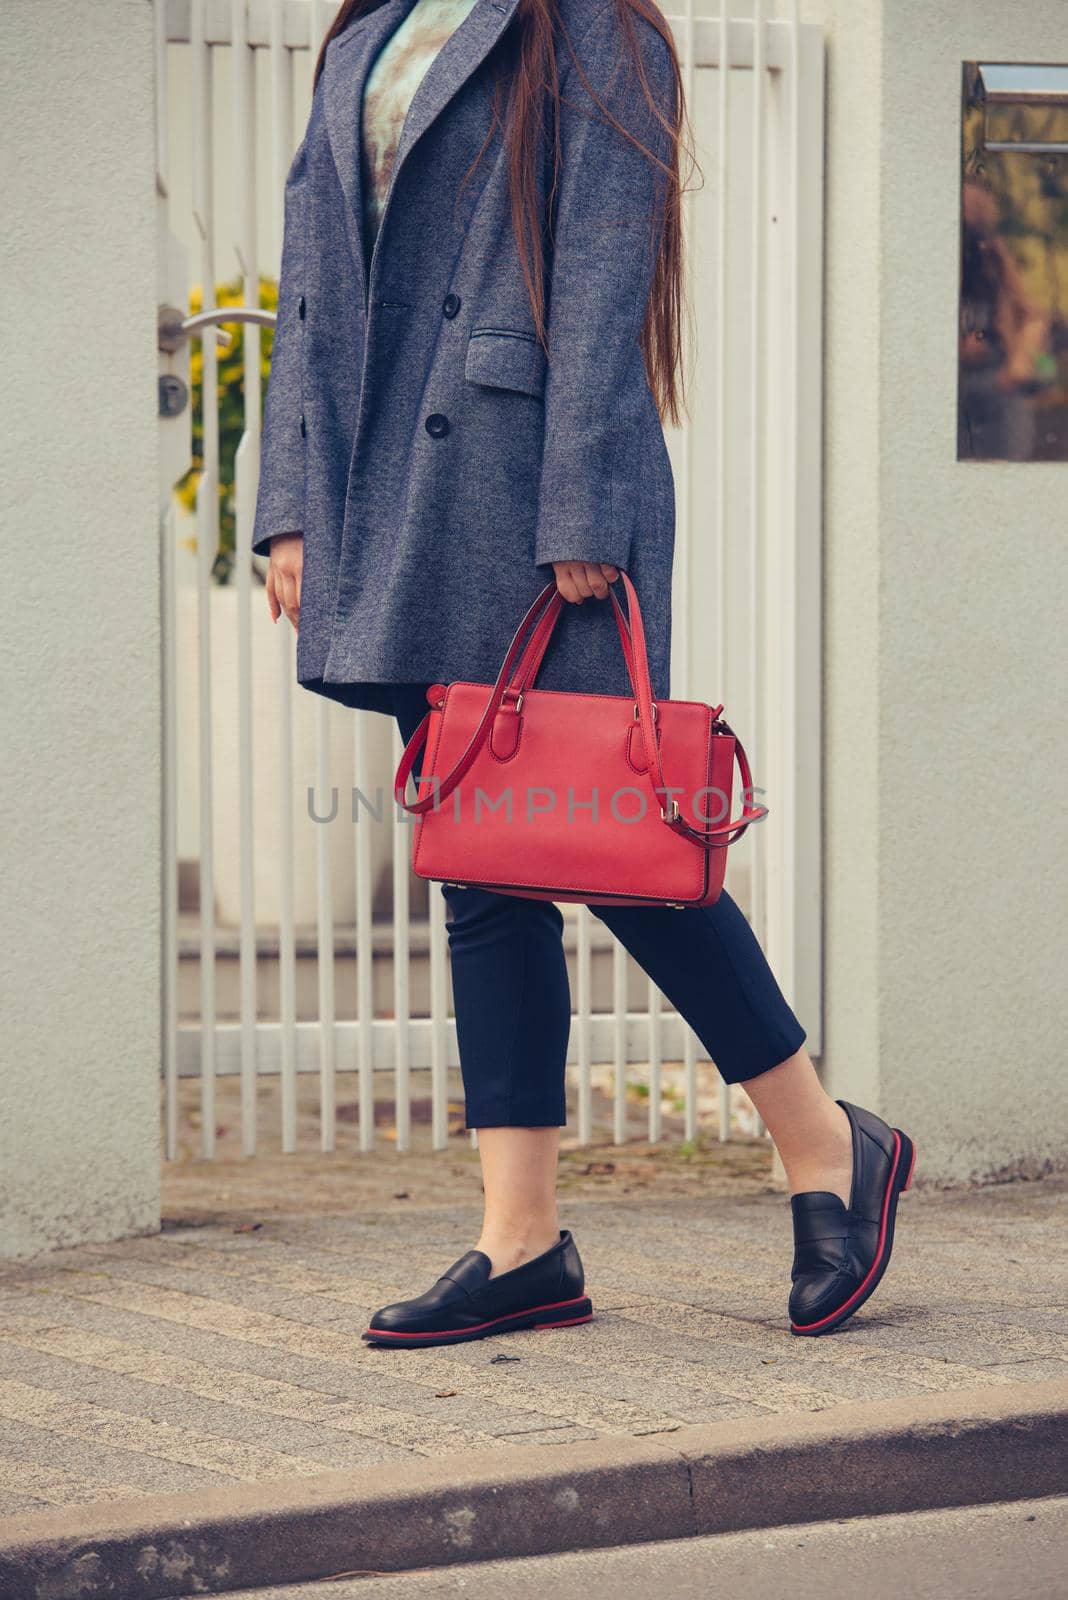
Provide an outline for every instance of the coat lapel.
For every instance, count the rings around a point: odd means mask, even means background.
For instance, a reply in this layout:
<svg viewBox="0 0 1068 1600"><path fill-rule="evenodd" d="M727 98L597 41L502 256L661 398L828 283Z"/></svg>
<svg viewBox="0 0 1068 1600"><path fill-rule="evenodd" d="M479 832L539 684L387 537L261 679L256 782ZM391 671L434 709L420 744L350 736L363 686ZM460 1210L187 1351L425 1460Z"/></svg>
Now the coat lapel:
<svg viewBox="0 0 1068 1600"><path fill-rule="evenodd" d="M411 149L481 64L501 35L516 10L518 0L476 0L474 7L436 56L417 88L404 123L392 170L391 188Z"/></svg>
<svg viewBox="0 0 1068 1600"><path fill-rule="evenodd" d="M366 270L363 260L361 142L361 112L364 85L378 50L413 5L415 0L387 0L384 4L359 18L329 45L322 78L323 110L330 145L339 179L347 204L346 221L351 248L356 264Z"/></svg>
<svg viewBox="0 0 1068 1600"><path fill-rule="evenodd" d="M381 46L409 12L416 0L385 0L384 4L356 20L328 49L323 75L324 115L332 152L349 211L347 222L354 256L367 280L369 264L364 261L362 216L361 123L363 93L368 74ZM386 205L408 153L489 54L515 12L519 0L477 0L473 8L434 59L415 92L404 123L392 169Z"/></svg>

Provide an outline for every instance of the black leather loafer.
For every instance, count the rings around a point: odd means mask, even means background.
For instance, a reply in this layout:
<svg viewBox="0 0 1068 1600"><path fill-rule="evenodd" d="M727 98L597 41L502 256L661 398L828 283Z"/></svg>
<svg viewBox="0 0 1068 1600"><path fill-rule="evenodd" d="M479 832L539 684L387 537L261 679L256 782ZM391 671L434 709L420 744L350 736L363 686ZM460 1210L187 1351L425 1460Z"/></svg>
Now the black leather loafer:
<svg viewBox="0 0 1068 1600"><path fill-rule="evenodd" d="M907 1135L861 1107L839 1100L849 1119L852 1132L853 1172L848 1209L836 1194L819 1190L791 1196L795 1249L789 1307L792 1333L800 1335L819 1335L837 1328L869 1298L880 1282L891 1256L898 1198L911 1183L916 1149Z"/></svg>
<svg viewBox="0 0 1068 1600"><path fill-rule="evenodd" d="M454 1262L426 1293L411 1300L388 1305L376 1312L361 1337L370 1343L400 1346L419 1346L460 1342L525 1328L557 1328L592 1320L592 1303L584 1292L584 1268L570 1231L561 1229L559 1241L547 1251L516 1268L491 1278L492 1260L483 1252L472 1248Z"/></svg>

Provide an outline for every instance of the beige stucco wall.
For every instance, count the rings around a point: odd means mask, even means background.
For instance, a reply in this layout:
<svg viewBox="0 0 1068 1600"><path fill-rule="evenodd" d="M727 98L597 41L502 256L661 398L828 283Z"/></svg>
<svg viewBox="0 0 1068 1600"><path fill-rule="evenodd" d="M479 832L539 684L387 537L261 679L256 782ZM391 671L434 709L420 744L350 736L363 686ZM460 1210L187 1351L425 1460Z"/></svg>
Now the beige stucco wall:
<svg viewBox="0 0 1068 1600"><path fill-rule="evenodd" d="M955 460L960 77L963 59L1068 61L1068 17L1038 1L971 0L958 8L921 0L814 0L806 14L828 26L827 317L825 604L826 1080L836 1093L865 1098L916 1134L922 1175L946 1179L1036 1171L1068 1163L1068 1082L1060 1037L1068 946L1064 603L1068 585L1068 464L959 463Z"/></svg>
<svg viewBox="0 0 1068 1600"><path fill-rule="evenodd" d="M6 0L0 10L0 103L3 107L3 371L5 425L0 507L7 579L2 634L5 780L0 808L5 888L0 900L0 1254L19 1255L55 1245L155 1228L159 1217L159 641L154 327L156 288L151 9L145 0Z"/></svg>

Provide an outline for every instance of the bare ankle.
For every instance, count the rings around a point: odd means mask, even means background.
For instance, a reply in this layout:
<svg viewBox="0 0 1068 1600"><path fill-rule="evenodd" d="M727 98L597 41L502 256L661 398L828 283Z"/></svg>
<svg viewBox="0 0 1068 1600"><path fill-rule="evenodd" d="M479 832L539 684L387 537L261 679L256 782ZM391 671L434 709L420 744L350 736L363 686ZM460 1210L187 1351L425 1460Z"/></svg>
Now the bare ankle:
<svg viewBox="0 0 1068 1600"><path fill-rule="evenodd" d="M560 1233L559 1226L555 1222L542 1221L518 1228L484 1225L476 1248L488 1255L492 1263L491 1277L514 1269L544 1253L559 1241Z"/></svg>
<svg viewBox="0 0 1068 1600"><path fill-rule="evenodd" d="M839 1116L834 1118L826 1139L804 1150L791 1152L790 1159L783 1159L790 1194L822 1190L838 1194L845 1205L849 1204L853 1172L852 1135L848 1119L842 1107L836 1107Z"/></svg>

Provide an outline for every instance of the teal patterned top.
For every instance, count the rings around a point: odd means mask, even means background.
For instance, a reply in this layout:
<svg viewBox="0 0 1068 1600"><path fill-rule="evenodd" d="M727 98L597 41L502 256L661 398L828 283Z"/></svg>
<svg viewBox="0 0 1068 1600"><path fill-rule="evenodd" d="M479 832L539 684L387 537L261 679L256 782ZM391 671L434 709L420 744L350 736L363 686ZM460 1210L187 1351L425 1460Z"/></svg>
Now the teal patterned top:
<svg viewBox="0 0 1068 1600"><path fill-rule="evenodd" d="M424 75L446 41L472 10L476 0L417 0L382 48L372 66L365 85L362 110L362 149L365 234L369 251L377 234L406 112Z"/></svg>

